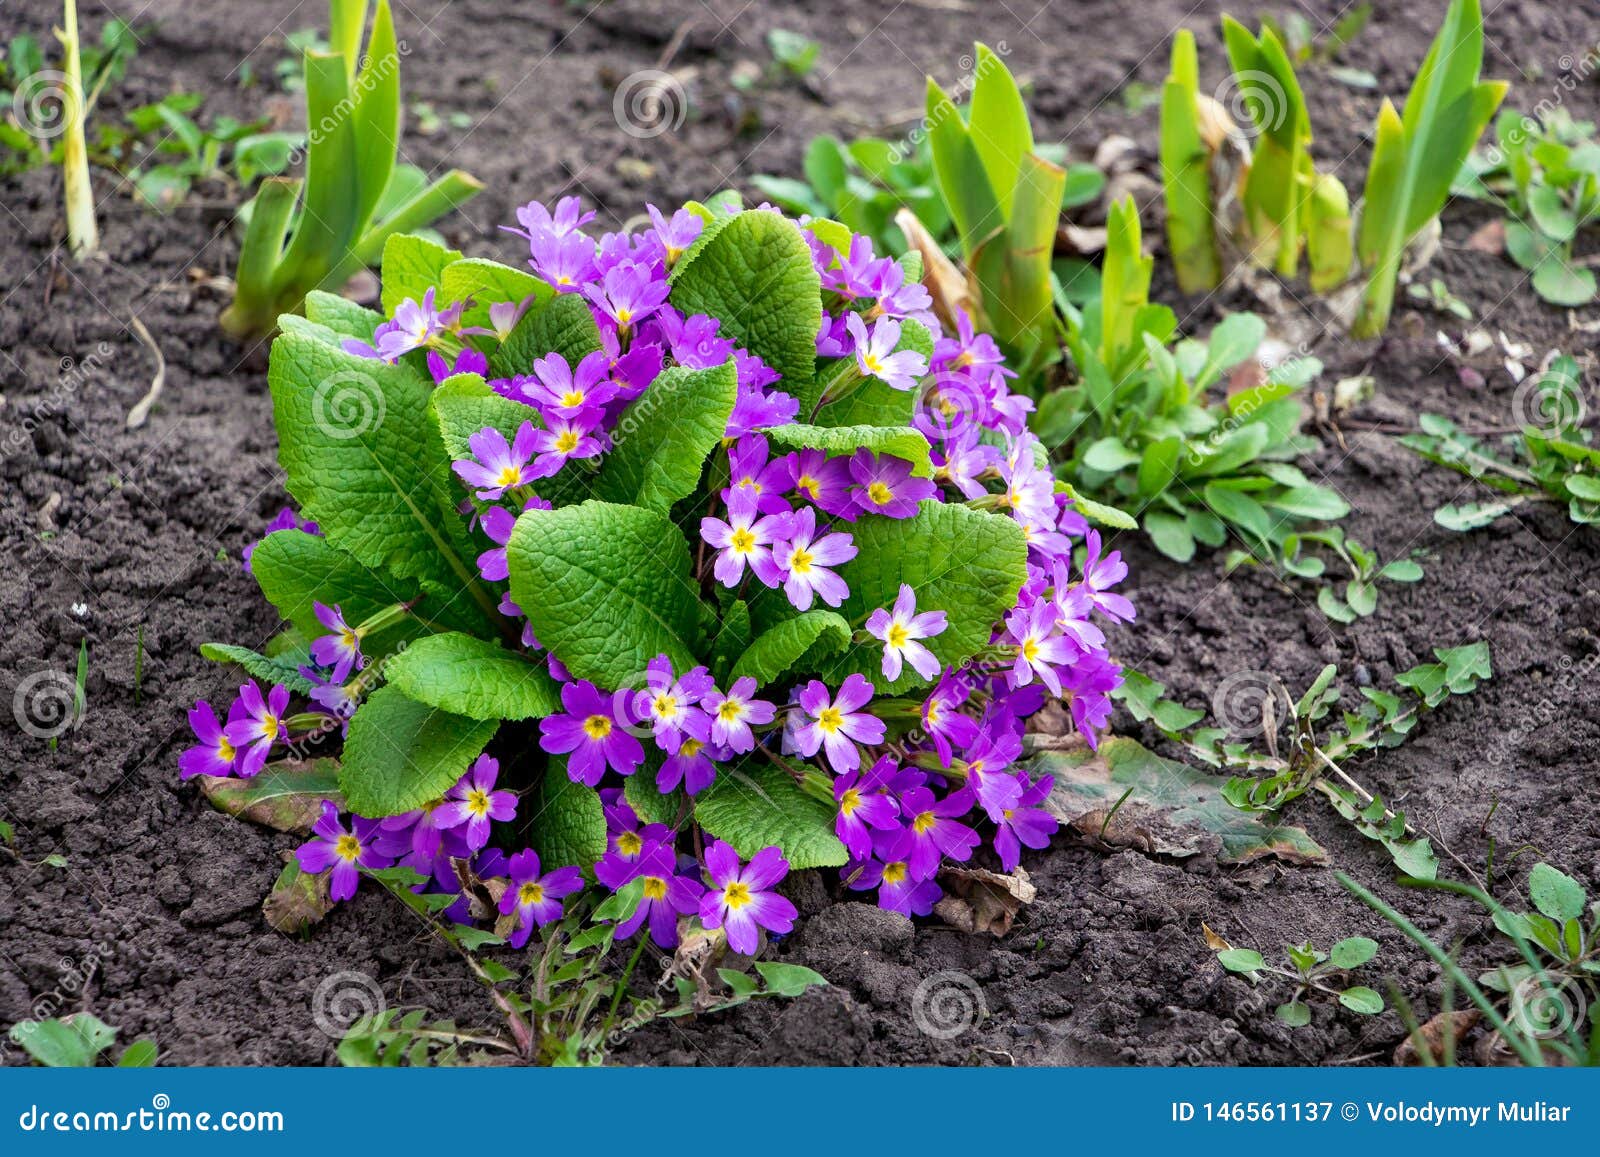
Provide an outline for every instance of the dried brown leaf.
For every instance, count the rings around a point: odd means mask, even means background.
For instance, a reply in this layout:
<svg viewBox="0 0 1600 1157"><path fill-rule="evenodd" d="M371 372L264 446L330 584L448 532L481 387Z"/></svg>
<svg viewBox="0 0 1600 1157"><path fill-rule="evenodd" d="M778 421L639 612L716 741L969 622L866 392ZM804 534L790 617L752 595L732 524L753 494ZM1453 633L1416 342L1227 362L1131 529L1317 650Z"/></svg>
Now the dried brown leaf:
<svg viewBox="0 0 1600 1157"><path fill-rule="evenodd" d="M947 894L935 906L935 912L946 924L969 933L987 931L998 938L1008 933L1018 911L1036 897L1036 890L1025 870L1019 867L1014 874L1008 875L981 869L950 867L940 870L939 879Z"/></svg>

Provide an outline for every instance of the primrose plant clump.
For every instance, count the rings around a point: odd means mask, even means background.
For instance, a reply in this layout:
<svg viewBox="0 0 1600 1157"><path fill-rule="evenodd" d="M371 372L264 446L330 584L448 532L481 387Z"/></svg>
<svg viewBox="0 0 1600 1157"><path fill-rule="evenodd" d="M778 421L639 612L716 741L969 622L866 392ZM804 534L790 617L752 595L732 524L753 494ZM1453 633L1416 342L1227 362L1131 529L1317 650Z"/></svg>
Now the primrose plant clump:
<svg viewBox="0 0 1600 1157"><path fill-rule="evenodd" d="M649 207L649 228L594 236L576 198L518 211L532 272L462 255L413 236L392 237L383 253L383 315L315 291L274 342L269 373L282 462L295 502L250 549L247 567L288 626L259 652L211 643L206 654L240 663L252 677L223 713L198 702L182 776L293 778L343 746L297 866L345 901L369 874L403 865L428 895L462 894L447 913L459 925L483 920L518 947L591 886L615 892L643 879L642 899L615 931L671 948L695 921L745 955L797 918L780 886L790 871L828 866L887 909L925 916L941 896L940 865L972 859L986 841L1006 872L1054 834L1049 777L1033 778L1020 766L1026 722L1055 698L1091 746L1123 678L1101 628L1135 611L1114 589L1127 572L1053 476L995 342L961 315L940 326L914 256L893 261L833 220L794 219L723 196L666 214Z"/></svg>

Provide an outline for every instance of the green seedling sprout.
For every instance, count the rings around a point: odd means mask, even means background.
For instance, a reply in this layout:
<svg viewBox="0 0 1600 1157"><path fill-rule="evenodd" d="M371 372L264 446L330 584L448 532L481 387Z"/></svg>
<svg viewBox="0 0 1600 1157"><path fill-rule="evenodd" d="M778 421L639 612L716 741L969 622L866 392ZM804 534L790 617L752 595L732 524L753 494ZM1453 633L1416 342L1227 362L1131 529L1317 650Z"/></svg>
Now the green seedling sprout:
<svg viewBox="0 0 1600 1157"><path fill-rule="evenodd" d="M398 48L388 0L378 0L363 58L360 35L366 23L367 0L330 0L329 52L307 50L305 57L307 127L306 178L268 178L252 203L237 270L235 299L220 318L223 329L239 341L263 336L273 329L279 315L299 310L307 293L317 289L337 291L354 273L378 262L389 237L424 227L479 192L480 182L455 169L430 183L414 166L396 164L401 118Z"/></svg>
<svg viewBox="0 0 1600 1157"><path fill-rule="evenodd" d="M1410 242L1442 209L1456 175L1508 89L1504 81L1479 81L1484 43L1480 0L1454 0L1406 99L1402 116L1387 99L1380 109L1373 153L1367 177L1356 248L1368 283L1351 334L1361 338L1374 337L1386 330L1405 251Z"/></svg>
<svg viewBox="0 0 1600 1157"><path fill-rule="evenodd" d="M1305 998L1315 994L1332 997L1345 1008L1361 1015L1376 1015L1384 1010L1383 998L1374 989L1363 985L1340 986L1344 974L1371 961L1378 951L1378 943L1366 937L1351 937L1337 942L1327 953L1317 950L1309 941L1300 946L1286 945L1284 950L1291 966L1287 969L1267 963L1261 953L1255 950L1228 947L1217 951L1218 962L1228 971L1247 976L1254 982L1263 975L1280 977L1295 985L1291 998L1275 1010L1276 1018L1288 1027L1303 1027L1311 1022L1311 1009Z"/></svg>
<svg viewBox="0 0 1600 1157"><path fill-rule="evenodd" d="M56 30L56 35L62 46L64 75L63 108L64 126L62 164L68 248L73 257L80 261L98 249L99 239L92 188L90 184L85 126L87 107L83 85L76 1L64 0L63 28Z"/></svg>
<svg viewBox="0 0 1600 1157"><path fill-rule="evenodd" d="M1222 279L1222 268L1214 225L1210 167L1215 148L1207 141L1207 119L1199 90L1198 58L1193 32L1180 28L1173 41L1169 74L1162 89L1160 155L1167 210L1167 238L1181 291L1194 294L1215 288Z"/></svg>

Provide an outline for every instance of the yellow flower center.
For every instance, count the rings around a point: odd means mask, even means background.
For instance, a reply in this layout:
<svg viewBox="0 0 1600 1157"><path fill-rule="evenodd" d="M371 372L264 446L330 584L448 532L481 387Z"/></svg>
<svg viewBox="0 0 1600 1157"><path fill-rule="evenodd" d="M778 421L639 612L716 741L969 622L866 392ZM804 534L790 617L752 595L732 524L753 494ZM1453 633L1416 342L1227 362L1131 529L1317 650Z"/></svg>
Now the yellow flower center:
<svg viewBox="0 0 1600 1157"><path fill-rule="evenodd" d="M744 704L739 700L732 698L728 698L721 703L718 708L718 715L721 721L728 723L736 722L741 716Z"/></svg>
<svg viewBox="0 0 1600 1157"><path fill-rule="evenodd" d="M736 909L741 908L749 903L751 899L750 891L747 885L741 882L735 882L728 885L724 891L724 901L730 907Z"/></svg>
<svg viewBox="0 0 1600 1157"><path fill-rule="evenodd" d="M919 834L924 834L937 823L937 818L932 811L925 811L914 818L912 825L914 830Z"/></svg>
<svg viewBox="0 0 1600 1157"><path fill-rule="evenodd" d="M801 574L809 573L813 563L814 556L811 552L797 548L790 554L789 565L791 571Z"/></svg>
<svg viewBox="0 0 1600 1157"><path fill-rule="evenodd" d="M617 309L616 314L616 319L619 325L625 327L630 323L632 315L631 310L623 307Z"/></svg>
<svg viewBox="0 0 1600 1157"><path fill-rule="evenodd" d="M808 475L803 475L797 480L796 488L814 501L818 500L820 495L820 484L819 480Z"/></svg>
<svg viewBox="0 0 1600 1157"><path fill-rule="evenodd" d="M927 705L925 715L926 720L929 725L937 725L941 719L941 710L939 700L930 700Z"/></svg>
<svg viewBox="0 0 1600 1157"><path fill-rule="evenodd" d="M231 762L236 758L237 752L234 746L229 742L225 736L219 736L217 743L217 753L219 758L225 762Z"/></svg>
<svg viewBox="0 0 1600 1157"><path fill-rule="evenodd" d="M274 715L268 714L261 721L262 734L269 739L275 740L279 734L281 726L280 720Z"/></svg>
<svg viewBox="0 0 1600 1157"><path fill-rule="evenodd" d="M558 452L565 454L573 452L578 446L579 438L577 434L569 429L556 436L555 447Z"/></svg>
<svg viewBox="0 0 1600 1157"><path fill-rule="evenodd" d="M566 391L562 396L561 403L564 407L576 408L583 405L586 399L586 394L582 391L575 389Z"/></svg>
<svg viewBox="0 0 1600 1157"><path fill-rule="evenodd" d="M738 528L733 531L730 542L731 548L736 552L742 554L753 550L756 544L755 535L746 528Z"/></svg>
<svg viewBox="0 0 1600 1157"><path fill-rule="evenodd" d="M466 802L469 811L478 816L486 816L490 807L490 802L488 793L480 789L474 789L469 792Z"/></svg>
<svg viewBox="0 0 1600 1157"><path fill-rule="evenodd" d="M660 694L654 699L653 708L656 715L662 718L671 718L677 714L677 702L675 697L669 694Z"/></svg>
<svg viewBox="0 0 1600 1157"><path fill-rule="evenodd" d="M853 788L844 793L839 802L839 809L842 814L848 817L860 806L861 800L859 791Z"/></svg>
<svg viewBox="0 0 1600 1157"><path fill-rule="evenodd" d="M354 648L357 644L359 640L355 631L348 628L341 632L341 642L347 648Z"/></svg>
<svg viewBox="0 0 1600 1157"><path fill-rule="evenodd" d="M617 850L623 855L629 857L637 855L642 850L642 839L637 833L630 831L625 831L618 834L616 841Z"/></svg>
<svg viewBox="0 0 1600 1157"><path fill-rule="evenodd" d="M530 881L521 885L518 891L518 900L521 905L530 905L540 903L544 897L544 892L542 887L539 883Z"/></svg>
<svg viewBox="0 0 1600 1157"><path fill-rule="evenodd" d="M348 833L340 835L335 845L335 854L347 862L353 863L359 858L362 849L359 839L353 835Z"/></svg>
<svg viewBox="0 0 1600 1157"><path fill-rule="evenodd" d="M1023 641L1021 648L1021 652L1024 658L1030 662L1034 661L1039 653L1039 645L1037 641L1031 637Z"/></svg>
<svg viewBox="0 0 1600 1157"><path fill-rule="evenodd" d="M699 754L705 745L701 742L691 738L686 737L681 741L680 751L680 755L691 758Z"/></svg>
<svg viewBox="0 0 1600 1157"><path fill-rule="evenodd" d="M874 354L869 353L863 356L863 363L868 373L875 375L881 373L883 366L879 358Z"/></svg>
<svg viewBox="0 0 1600 1157"><path fill-rule="evenodd" d="M886 863L883 873L883 883L898 884L906 879L908 872L907 865L903 862L896 862Z"/></svg>
<svg viewBox="0 0 1600 1157"><path fill-rule="evenodd" d="M868 497L876 505L885 505L892 500L893 494L890 488L881 481L874 481L867 488Z"/></svg>
<svg viewBox="0 0 1600 1157"><path fill-rule="evenodd" d="M503 487L508 487L518 485L521 479L521 471L519 467L514 465L509 465L501 469L497 477L498 484Z"/></svg>
<svg viewBox="0 0 1600 1157"><path fill-rule="evenodd" d="M909 630L903 623L895 622L889 626L886 640L889 645L895 647L903 647L909 639Z"/></svg>
<svg viewBox="0 0 1600 1157"><path fill-rule="evenodd" d="M603 715L596 714L588 717L583 724L583 731L593 740L598 741L603 740L609 736L613 725L611 720Z"/></svg>
<svg viewBox="0 0 1600 1157"><path fill-rule="evenodd" d="M836 707L830 706L823 709L817 717L817 725L824 731L831 734L839 729L842 725L842 712Z"/></svg>
<svg viewBox="0 0 1600 1157"><path fill-rule="evenodd" d="M659 900L665 897L667 889L666 881L659 877L645 877L644 883L643 894L646 899Z"/></svg>

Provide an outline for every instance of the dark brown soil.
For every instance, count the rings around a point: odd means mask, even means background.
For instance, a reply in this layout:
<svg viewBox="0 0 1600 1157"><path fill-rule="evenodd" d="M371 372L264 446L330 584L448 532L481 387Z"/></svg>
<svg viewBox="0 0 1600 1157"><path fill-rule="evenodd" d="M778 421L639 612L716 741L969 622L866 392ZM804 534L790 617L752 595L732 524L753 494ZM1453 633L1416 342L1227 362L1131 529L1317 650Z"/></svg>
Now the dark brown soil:
<svg viewBox="0 0 1600 1157"><path fill-rule="evenodd" d="M205 276L230 272L237 251L222 209L195 204L161 218L97 175L106 257L74 267L59 248L58 178L38 172L0 185L0 703L35 671L73 671L81 640L89 641L87 714L53 749L0 718L0 817L16 827L16 859L0 854L0 1024L88 1007L125 1034L153 1036L174 1064L322 1063L332 1047L311 1016L311 993L330 974L351 969L377 977L387 999L489 1023L466 973L375 894L340 909L304 944L270 931L259 907L292 840L218 815L175 775L190 702L224 694L232 674L197 657L203 641L260 642L275 628L237 553L284 501L260 353L223 343ZM463 249L520 261L515 241L496 232L518 202L576 192L614 218L711 192L756 171L794 173L811 134L903 130L918 113L924 71L951 82L974 36L1001 47L1032 86L1041 135L1086 154L1108 132L1154 146L1156 111L1127 112L1127 84L1159 85L1171 27L1196 28L1209 82L1222 77L1216 3L946 0L881 4L457 2L398 7L408 93L477 125L406 140L407 156L425 166L461 165L489 188L443 229ZM1272 1020L1271 1001L1217 969L1199 926L1256 947L1366 933L1382 941L1380 968L1424 1008L1436 997L1436 970L1318 868L1222 869L1202 856L1180 866L1127 851L1110 856L1065 844L1027 861L1040 895L1005 939L977 938L832 898L822 881L802 883L803 922L778 953L821 970L834 986L796 1002L643 1031L618 1054L627 1063L1344 1063L1386 1059L1403 1033L1393 1013L1367 1020L1318 1006L1313 1026L1290 1033ZM1464 489L1381 434L1350 432L1310 460L1352 503L1351 532L1391 556L1423 550L1426 580L1384 590L1378 615L1346 629L1328 624L1308 596L1249 570L1224 577L1218 555L1179 568L1125 536L1140 621L1117 639L1123 658L1199 706L1230 672L1263 669L1301 686L1327 661L1383 685L1438 646L1488 638L1497 675L1481 692L1428 718L1408 744L1354 770L1480 872L1493 837L1501 861L1525 846L1592 884L1600 883L1600 699L1565 672L1600 645L1600 538L1554 512L1530 513L1466 537L1435 528L1429 513ZM282 34L323 18L319 5L279 0L158 1L143 9L144 45L108 112L181 88L207 92L212 111L249 115L262 98L236 86L243 59L262 77L283 53ZM1433 339L1444 319L1402 307L1383 343L1320 342L1329 382L1371 366L1381 393L1358 417L1407 424L1424 409L1507 425L1513 384L1503 370L1465 388ZM1490 14L1490 72L1513 80L1521 107L1555 95L1593 118L1594 84L1565 94L1561 71L1600 40L1592 5L1508 0ZM1463 247L1483 212L1450 209L1436 271L1488 326L1536 348L1590 352L1595 342L1534 298L1511 263ZM1308 799L1291 811L1343 866L1479 963L1492 948L1482 918L1467 907L1395 888L1385 856ZM1430 0L1381 9L1347 58L1400 95L1445 4ZM649 141L623 135L611 113L614 86L668 54L691 100L686 123ZM1376 97L1310 78L1318 158L1359 187ZM793 84L739 91L729 80L740 63L766 64L765 32L782 25L823 43L815 94ZM911 1005L953 971L977 982L988 1018L951 1040L917 1030ZM135 315L150 328L169 362L164 398L143 430L123 428L154 367L127 323ZM8 4L8 29L47 35L55 4ZM1195 329L1242 301L1191 303ZM1329 18L1342 6L1316 0L1298 6Z"/></svg>

